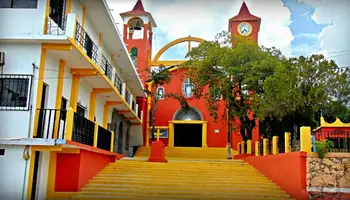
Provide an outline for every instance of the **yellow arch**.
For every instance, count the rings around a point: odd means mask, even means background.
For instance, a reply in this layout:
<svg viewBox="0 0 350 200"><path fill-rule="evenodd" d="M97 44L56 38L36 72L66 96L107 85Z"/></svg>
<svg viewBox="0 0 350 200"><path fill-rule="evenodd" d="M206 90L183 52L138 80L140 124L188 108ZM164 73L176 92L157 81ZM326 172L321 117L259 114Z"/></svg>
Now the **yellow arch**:
<svg viewBox="0 0 350 200"><path fill-rule="evenodd" d="M156 55L151 63L152 66L156 66L162 64L166 66L175 65L180 64L184 62L183 60L173 61L159 61L159 59L163 53L173 46L184 42L189 42L189 50L190 48L190 42L194 42L203 43L205 40L201 38L188 36L190 37L179 38L169 43L160 49Z"/></svg>

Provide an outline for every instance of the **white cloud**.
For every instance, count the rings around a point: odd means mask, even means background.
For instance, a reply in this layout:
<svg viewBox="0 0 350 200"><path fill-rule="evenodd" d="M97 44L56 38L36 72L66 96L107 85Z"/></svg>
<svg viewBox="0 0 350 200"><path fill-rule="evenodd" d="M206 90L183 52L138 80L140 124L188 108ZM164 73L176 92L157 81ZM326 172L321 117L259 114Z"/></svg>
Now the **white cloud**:
<svg viewBox="0 0 350 200"><path fill-rule="evenodd" d="M232 17L238 14L242 1L222 0L218 1L206 0L175 0L171 1L143 0L145 10L151 12L158 26L154 35L153 52L153 57L160 48L169 42L182 37L186 37L190 35L196 37L200 37L207 40L212 40L218 32L228 29L228 20ZM259 37L259 44L269 47L274 46L281 49L287 56L291 55L291 42L293 38L289 25L291 22L290 18L291 14L288 8L284 7L282 0L266 0L262 1L256 0L245 0L251 13L262 18L262 22ZM119 16L119 13L131 10L136 2L136 0L108 0L110 7L114 9L113 14L117 22L122 22ZM187 50L184 44L183 49L177 48L181 56ZM121 32L123 26L119 25ZM177 59L183 59L181 57Z"/></svg>
<svg viewBox="0 0 350 200"><path fill-rule="evenodd" d="M348 9L350 8L350 0L340 0L336 1L324 0L298 0L308 4L315 8L315 12L313 13L312 18L316 23L321 24L327 25L321 32L318 37L320 44L321 52L319 53L324 53L327 58L334 59L339 66L346 66L350 65L350 39L349 35L350 31L350 24L348 21L350 18L350 14Z"/></svg>

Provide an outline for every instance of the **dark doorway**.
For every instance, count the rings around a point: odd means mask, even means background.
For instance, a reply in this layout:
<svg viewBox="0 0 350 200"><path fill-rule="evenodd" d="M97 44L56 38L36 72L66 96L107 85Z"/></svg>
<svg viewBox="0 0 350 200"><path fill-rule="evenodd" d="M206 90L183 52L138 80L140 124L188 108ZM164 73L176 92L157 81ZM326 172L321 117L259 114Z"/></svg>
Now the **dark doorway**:
<svg viewBox="0 0 350 200"><path fill-rule="evenodd" d="M202 124L174 124L174 146L177 147L202 147Z"/></svg>
<svg viewBox="0 0 350 200"><path fill-rule="evenodd" d="M39 163L40 153L39 151L35 151L34 169L33 171L32 184L31 196L31 200L35 200L36 198L36 194L38 186L37 184L38 180L38 173Z"/></svg>
<svg viewBox="0 0 350 200"><path fill-rule="evenodd" d="M123 138L124 140L123 135L123 129L124 131L123 126L123 122L120 122L119 126L118 135L118 142L117 153L118 153L122 154L123 152Z"/></svg>
<svg viewBox="0 0 350 200"><path fill-rule="evenodd" d="M42 91L42 95L41 100L39 113L38 120L38 124L36 137L39 138L44 138L45 120L45 112L46 102L48 91L48 85L44 83L43 84Z"/></svg>

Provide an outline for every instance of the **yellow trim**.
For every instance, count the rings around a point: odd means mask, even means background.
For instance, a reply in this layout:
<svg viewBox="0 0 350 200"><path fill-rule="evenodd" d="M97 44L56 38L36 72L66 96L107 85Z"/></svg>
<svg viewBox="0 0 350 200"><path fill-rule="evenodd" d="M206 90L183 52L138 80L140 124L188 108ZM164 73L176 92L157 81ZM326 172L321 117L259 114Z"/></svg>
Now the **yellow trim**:
<svg viewBox="0 0 350 200"><path fill-rule="evenodd" d="M46 54L46 49L41 48L41 54L39 68L39 73L37 90L36 105L36 110L41 108L42 91L44 82L43 83L45 70ZM33 136L36 136L37 134L38 122L39 114L41 113L37 112L36 113L34 123Z"/></svg>
<svg viewBox="0 0 350 200"><path fill-rule="evenodd" d="M300 128L300 147L301 147L300 151L305 151L303 152L311 153L311 142L312 144L311 137L311 127L306 127L304 126Z"/></svg>
<svg viewBox="0 0 350 200"><path fill-rule="evenodd" d="M150 128L149 124L150 120L150 115L149 115L151 108L151 97L149 94L147 97L147 113L146 117L147 115L146 122L147 122L146 125L146 142L145 146L149 147L149 136L150 132L149 128ZM152 83L147 83L147 88L150 92L152 88Z"/></svg>
<svg viewBox="0 0 350 200"><path fill-rule="evenodd" d="M97 69L92 69L76 68L71 68L70 71L70 73L74 75L85 76L93 76L98 75L99 71L95 70Z"/></svg>
<svg viewBox="0 0 350 200"><path fill-rule="evenodd" d="M102 34L103 33L99 32L98 43L98 47L101 47L102 45Z"/></svg>
<svg viewBox="0 0 350 200"><path fill-rule="evenodd" d="M110 151L113 152L114 146L114 140L115 134L112 130L111 132L111 138Z"/></svg>
<svg viewBox="0 0 350 200"><path fill-rule="evenodd" d="M207 146L208 148L207 141L207 123L205 122L203 122L202 129L202 147L206 148Z"/></svg>
<svg viewBox="0 0 350 200"><path fill-rule="evenodd" d="M171 120L173 121L168 121L175 124L202 124L207 123L207 121L195 120Z"/></svg>
<svg viewBox="0 0 350 200"><path fill-rule="evenodd" d="M338 117L336 118L335 122L331 123L327 123L324 119L324 117L321 117L320 119L320 123L321 125L317 128L313 130L316 131L323 127L345 127L343 128L347 127L350 127L350 123L345 123L341 121Z"/></svg>
<svg viewBox="0 0 350 200"><path fill-rule="evenodd" d="M93 147L97 148L98 136L98 126L99 126L97 122L94 122L94 134Z"/></svg>
<svg viewBox="0 0 350 200"><path fill-rule="evenodd" d="M83 30L85 27L86 13L86 8L83 4L82 11L82 25L81 23Z"/></svg>
<svg viewBox="0 0 350 200"><path fill-rule="evenodd" d="M89 115L88 119L91 121L94 121L95 111L96 113L96 99L97 93L93 92L91 92L90 95L89 111Z"/></svg>
<svg viewBox="0 0 350 200"><path fill-rule="evenodd" d="M107 102L104 106L103 119L103 126L106 130L107 129L108 123L109 113L110 105L107 104Z"/></svg>
<svg viewBox="0 0 350 200"><path fill-rule="evenodd" d="M183 37L185 38L180 38L173 41L169 43L160 49L156 55L155 56L153 60L153 62L157 62L163 53L167 50L173 46L178 44L180 43L192 41L194 42L203 43L205 40L201 38L195 37Z"/></svg>
<svg viewBox="0 0 350 200"><path fill-rule="evenodd" d="M169 129L169 126L155 126L155 129ZM148 128L151 129L151 127Z"/></svg>
<svg viewBox="0 0 350 200"><path fill-rule="evenodd" d="M77 108L78 95L79 91L80 80L80 76L76 75L73 75L72 83L71 88L70 105L71 109L72 107L75 112Z"/></svg>
<svg viewBox="0 0 350 200"><path fill-rule="evenodd" d="M150 64L150 66L159 66L163 65L164 66L168 66L181 65L187 61L188 60L168 60L166 61L162 60L160 61L152 61Z"/></svg>
<svg viewBox="0 0 350 200"><path fill-rule="evenodd" d="M291 147L290 143L291 133L287 132L285 134L285 153L287 153L291 151Z"/></svg>
<svg viewBox="0 0 350 200"><path fill-rule="evenodd" d="M265 138L263 140L263 154L264 156L268 155L269 151L268 153L268 146L269 140Z"/></svg>
<svg viewBox="0 0 350 200"><path fill-rule="evenodd" d="M47 30L48 26L47 28L49 14L50 12L50 0L46 0L45 14L44 25L43 30L43 34L45 35L47 34Z"/></svg>
<svg viewBox="0 0 350 200"><path fill-rule="evenodd" d="M255 156L260 156L260 141L255 141Z"/></svg>
<svg viewBox="0 0 350 200"><path fill-rule="evenodd" d="M35 162L35 150L32 149L31 151L30 158L30 164L28 176L28 180L27 193L26 199L29 200L31 200L31 196L33 183L34 165L35 165L34 160Z"/></svg>
<svg viewBox="0 0 350 200"><path fill-rule="evenodd" d="M173 122L169 122L169 125L168 138L169 136L168 141L168 147L174 147L174 136L173 138L174 134L174 124Z"/></svg>
<svg viewBox="0 0 350 200"><path fill-rule="evenodd" d="M96 93L109 93L114 91L114 89L110 88L93 88L93 92Z"/></svg>
<svg viewBox="0 0 350 200"><path fill-rule="evenodd" d="M278 150L278 136L273 136L273 142L272 140L273 145L272 149L272 153L275 155L279 153Z"/></svg>
<svg viewBox="0 0 350 200"><path fill-rule="evenodd" d="M42 46L42 48L50 50L57 50L68 51L72 51L73 47L73 45L69 44L65 44L49 43L43 43Z"/></svg>
<svg viewBox="0 0 350 200"><path fill-rule="evenodd" d="M237 27L237 33L242 36L247 36L251 35L251 34L253 30L253 28L251 24L247 22L241 22ZM249 32L246 34L242 34L239 29L239 28L241 24L247 24L250 28L250 32Z"/></svg>
<svg viewBox="0 0 350 200"><path fill-rule="evenodd" d="M69 107L67 111L66 118L66 124L65 135L65 139L71 141L72 139L73 124L74 116L74 111L72 107Z"/></svg>
<svg viewBox="0 0 350 200"><path fill-rule="evenodd" d="M35 151L62 151L62 145L57 145L53 146L34 146L31 148Z"/></svg>
<svg viewBox="0 0 350 200"><path fill-rule="evenodd" d="M249 140L247 142L247 154L251 154L252 152L252 142L253 141Z"/></svg>
<svg viewBox="0 0 350 200"><path fill-rule="evenodd" d="M62 151L60 153L75 154L79 154L80 153L80 149L78 148L62 148Z"/></svg>
<svg viewBox="0 0 350 200"><path fill-rule="evenodd" d="M243 140L241 143L241 147L240 145L241 149L241 154L245 154L245 143Z"/></svg>
<svg viewBox="0 0 350 200"><path fill-rule="evenodd" d="M71 12L72 6L72 0L67 0L67 3L66 6L67 4L66 9L66 15L67 15Z"/></svg>
<svg viewBox="0 0 350 200"><path fill-rule="evenodd" d="M65 61L61 59L59 63L59 70L57 83L56 98L55 108L57 109L61 109L62 98L63 88L64 77L65 67ZM57 138L58 136L58 130L60 118L60 113L61 112L57 113L55 121L54 138Z"/></svg>
<svg viewBox="0 0 350 200"><path fill-rule="evenodd" d="M57 154L56 152L52 152L50 153L49 166L47 180L47 191L46 198L48 199L52 198L54 191L55 184L56 170L56 164Z"/></svg>

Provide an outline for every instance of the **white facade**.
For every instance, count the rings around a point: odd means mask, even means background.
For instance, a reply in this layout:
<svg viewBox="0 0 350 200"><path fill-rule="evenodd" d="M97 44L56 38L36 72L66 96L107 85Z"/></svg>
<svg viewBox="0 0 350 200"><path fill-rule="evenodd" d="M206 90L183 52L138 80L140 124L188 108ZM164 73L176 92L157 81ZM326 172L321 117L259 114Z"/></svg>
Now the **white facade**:
<svg viewBox="0 0 350 200"><path fill-rule="evenodd" d="M0 199L8 200L26 199L29 176L32 154L27 161L23 157L26 149L31 154L32 147L25 148L25 144L12 146L6 145L6 141L14 139L33 138L34 122L37 116L36 105L38 91L39 69L45 67L43 81L46 86L45 104L41 109L55 109L60 59L64 59L66 63L63 81L62 97L68 100L67 109L70 103L73 76L69 69L85 67L76 65L82 63L88 63L84 57L74 52L80 52L73 46L72 53L58 53L54 51L46 50L45 66L41 66L42 44L70 44L67 38L75 32L68 32L73 29L74 24L70 23L74 16L81 25L84 23L84 29L97 46L102 34L102 43L99 49L113 67L113 71L118 74L123 83L128 82L128 91L141 91L143 87L138 77L131 60L124 44L119 44L120 48L110 44L112 40L120 39L118 30L114 30L114 36L110 26L108 30L102 30L95 27L91 19L95 17L90 14L97 11L91 6L101 0L72 0L70 16L66 27L67 33L62 35L49 35L44 33L47 4L51 0L38 0L37 8L29 9L0 8L0 52L5 52L5 65L0 68L0 81L7 75L31 75L31 83L28 109L24 110L16 110L0 109L0 149L5 149L5 154L0 156L0 175L2 182L7 184L0 184ZM50 151L42 151L40 155L38 168L37 187L35 194L36 199L46 199L48 169L49 169ZM77 102L86 108L84 117L88 119L91 92L97 87L93 79L82 78L80 82ZM98 94L96 98L95 115L97 123L102 126L104 118L104 107L107 101L116 101L108 99L108 95L104 96ZM142 144L142 130L141 126L131 126L130 143L136 145ZM124 105L109 108L108 122L111 121L113 108L124 110L128 108ZM108 13L102 16L110 16L109 9L98 7L100 13ZM145 96L139 92L131 96L134 100L138 96ZM121 54L115 56L116 47ZM124 117L134 117L133 112ZM101 1L98 5L105 5L104 0ZM117 57L112 63L112 55ZM115 23L110 18L108 23ZM114 83L114 77L110 82Z"/></svg>

